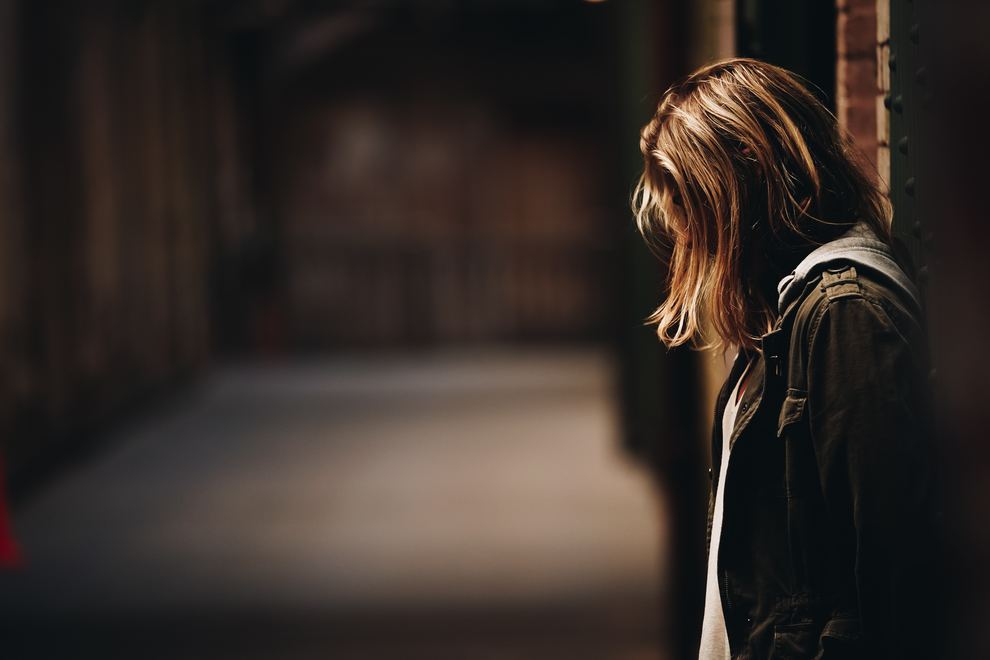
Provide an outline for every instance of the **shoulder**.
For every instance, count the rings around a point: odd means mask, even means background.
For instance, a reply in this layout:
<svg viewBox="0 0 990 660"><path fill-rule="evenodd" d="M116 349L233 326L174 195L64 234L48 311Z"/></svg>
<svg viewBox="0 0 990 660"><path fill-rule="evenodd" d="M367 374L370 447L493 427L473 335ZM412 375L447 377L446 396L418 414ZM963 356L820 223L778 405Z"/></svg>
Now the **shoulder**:
<svg viewBox="0 0 990 660"><path fill-rule="evenodd" d="M925 342L924 322L914 303L907 294L881 276L877 276L867 268L858 268L853 263L842 263L829 268L807 284L798 302L793 322L792 349L809 353L817 340L826 339L831 334L847 337L889 335L899 337L905 345L921 347Z"/></svg>

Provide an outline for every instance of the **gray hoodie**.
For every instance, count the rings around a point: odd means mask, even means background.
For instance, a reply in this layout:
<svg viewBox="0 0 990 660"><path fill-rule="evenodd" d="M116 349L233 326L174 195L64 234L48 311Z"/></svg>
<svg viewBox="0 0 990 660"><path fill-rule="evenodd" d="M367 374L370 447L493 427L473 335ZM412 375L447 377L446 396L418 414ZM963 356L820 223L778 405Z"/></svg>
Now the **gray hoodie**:
<svg viewBox="0 0 990 660"><path fill-rule="evenodd" d="M917 308L921 308L919 293L913 282L895 261L890 247L878 238L867 224L860 222L836 239L819 246L805 257L790 274L782 278L778 284L778 311L782 314L789 304L803 292L805 283L814 277L818 272L839 262L851 262L855 267L867 270L890 285L904 292Z"/></svg>

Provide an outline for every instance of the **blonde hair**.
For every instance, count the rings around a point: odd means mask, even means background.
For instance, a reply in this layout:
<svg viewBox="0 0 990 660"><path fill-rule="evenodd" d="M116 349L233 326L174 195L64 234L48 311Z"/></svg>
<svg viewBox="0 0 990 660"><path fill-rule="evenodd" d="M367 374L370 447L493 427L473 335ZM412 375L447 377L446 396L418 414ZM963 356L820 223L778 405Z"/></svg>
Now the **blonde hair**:
<svg viewBox="0 0 990 660"><path fill-rule="evenodd" d="M777 315L776 300L769 300L755 283L754 264L781 254L793 263L815 245L833 238L859 220L867 223L882 240L890 240L888 199L837 120L789 71L751 58L732 58L703 67L666 91L652 120L640 131L644 168L632 199L638 228L655 254L668 263L667 296L645 322L657 324L658 338L670 347L687 343L710 349L732 344L749 349L756 348L760 336L770 330Z"/></svg>

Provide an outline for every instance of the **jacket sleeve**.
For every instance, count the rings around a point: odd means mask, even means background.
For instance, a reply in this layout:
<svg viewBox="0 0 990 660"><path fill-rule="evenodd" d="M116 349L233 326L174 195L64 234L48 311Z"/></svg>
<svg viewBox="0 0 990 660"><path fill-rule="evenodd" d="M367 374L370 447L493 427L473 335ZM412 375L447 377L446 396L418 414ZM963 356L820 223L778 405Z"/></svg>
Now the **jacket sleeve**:
<svg viewBox="0 0 990 660"><path fill-rule="evenodd" d="M859 295L830 300L810 338L808 369L808 417L825 506L848 551L854 554L854 578L862 634L866 644L882 657L914 658L930 651L919 636L932 629L930 620L923 620L920 613L939 607L928 601L930 592L920 587L931 575L933 556L926 527L934 511L927 367L924 348L917 346L921 333L902 334L882 307Z"/></svg>

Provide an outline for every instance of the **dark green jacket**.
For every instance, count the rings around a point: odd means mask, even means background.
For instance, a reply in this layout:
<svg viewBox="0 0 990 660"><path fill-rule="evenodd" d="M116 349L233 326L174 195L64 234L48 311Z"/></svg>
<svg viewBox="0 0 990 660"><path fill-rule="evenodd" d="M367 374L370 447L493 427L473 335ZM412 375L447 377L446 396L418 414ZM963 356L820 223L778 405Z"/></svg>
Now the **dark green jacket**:
<svg viewBox="0 0 990 660"><path fill-rule="evenodd" d="M940 646L939 612L941 489L931 421L929 363L924 326L913 300L888 281L850 263L839 263L809 279L753 354L740 352L718 397L712 439L711 493L708 517L709 548L722 444L720 420L731 389L749 358L755 360L730 443L718 568L722 603L733 659L938 658Z"/></svg>

